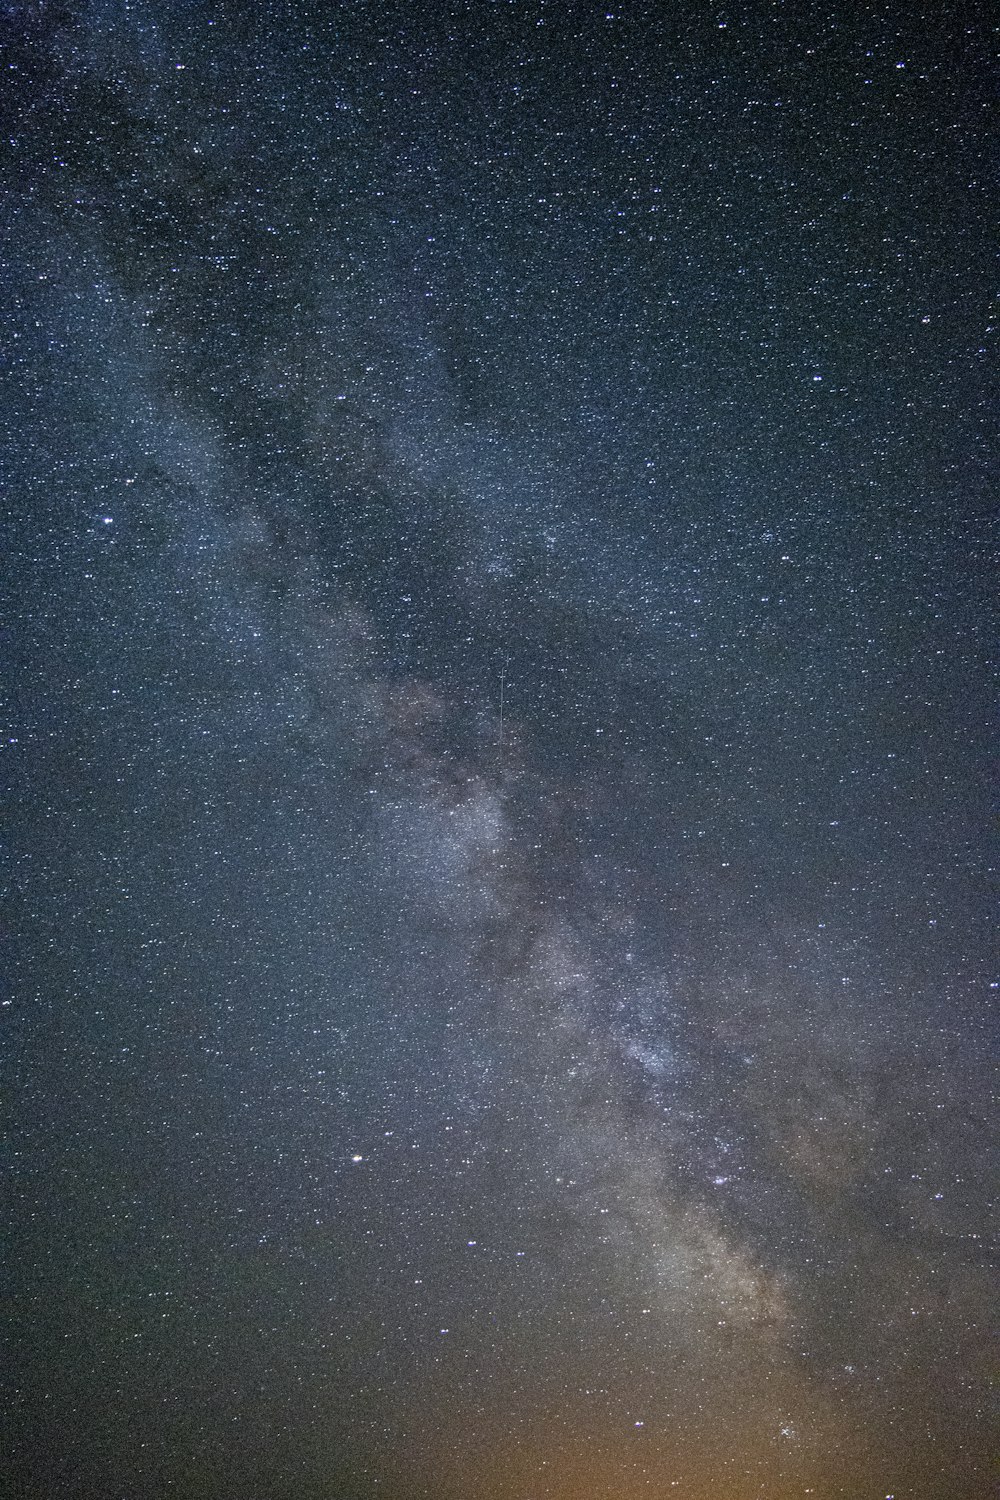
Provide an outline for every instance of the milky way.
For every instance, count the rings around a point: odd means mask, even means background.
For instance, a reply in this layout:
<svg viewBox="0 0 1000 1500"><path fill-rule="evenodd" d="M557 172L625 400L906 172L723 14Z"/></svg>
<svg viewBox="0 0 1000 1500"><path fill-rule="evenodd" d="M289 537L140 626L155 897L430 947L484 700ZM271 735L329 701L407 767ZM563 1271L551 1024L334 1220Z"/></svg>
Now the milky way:
<svg viewBox="0 0 1000 1500"><path fill-rule="evenodd" d="M284 1500L617 1500L621 1497L982 1497L989 1465L991 957L988 645L993 634L991 205L985 187L986 30L963 18L758 5L682 18L663 7L149 4L8 6L4 396L9 988L4 996L7 1217L5 1493L26 1497L135 1495Z"/></svg>

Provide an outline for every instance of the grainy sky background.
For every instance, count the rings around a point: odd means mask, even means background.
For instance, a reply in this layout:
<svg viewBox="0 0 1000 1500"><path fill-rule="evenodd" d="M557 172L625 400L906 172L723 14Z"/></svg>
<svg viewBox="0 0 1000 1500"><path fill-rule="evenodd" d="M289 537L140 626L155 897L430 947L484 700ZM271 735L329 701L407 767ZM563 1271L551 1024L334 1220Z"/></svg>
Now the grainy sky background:
<svg viewBox="0 0 1000 1500"><path fill-rule="evenodd" d="M208 3L8 4L3 17L5 630L10 899L2 1071L6 1101L5 1495L231 1500L630 1500L636 1496L978 1500L988 1489L990 1065L989 711L995 488L993 49L981 6Z"/></svg>

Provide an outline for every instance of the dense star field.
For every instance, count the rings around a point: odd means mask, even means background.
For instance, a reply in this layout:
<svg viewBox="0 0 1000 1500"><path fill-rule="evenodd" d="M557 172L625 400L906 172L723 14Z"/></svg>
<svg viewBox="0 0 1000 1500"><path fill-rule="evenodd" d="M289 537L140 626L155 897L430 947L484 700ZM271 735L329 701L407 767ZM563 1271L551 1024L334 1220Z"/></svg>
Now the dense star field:
<svg viewBox="0 0 1000 1500"><path fill-rule="evenodd" d="M759 1L716 6L471 0L441 4L86 0L4 7L3 453L8 890L0 1081L6 1102L2 1494L22 1500L634 1500L980 1500L990 1486L992 1072L988 647L995 636L994 184L987 110L994 86L985 7Z"/></svg>

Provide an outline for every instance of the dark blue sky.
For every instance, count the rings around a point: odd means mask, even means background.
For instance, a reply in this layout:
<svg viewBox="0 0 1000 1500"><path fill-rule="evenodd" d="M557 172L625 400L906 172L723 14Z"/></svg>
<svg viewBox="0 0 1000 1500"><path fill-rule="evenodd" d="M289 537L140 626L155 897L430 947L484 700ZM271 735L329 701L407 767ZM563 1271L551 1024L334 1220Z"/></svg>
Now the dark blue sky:
<svg viewBox="0 0 1000 1500"><path fill-rule="evenodd" d="M6 1493L22 1497L138 1495L244 1500L629 1500L637 1496L971 1500L986 1487L991 1046L990 717L996 451L989 36L970 11L757 3L674 15L663 6L150 4L8 5L5 16L4 535L9 990L2 1009L7 1178Z"/></svg>

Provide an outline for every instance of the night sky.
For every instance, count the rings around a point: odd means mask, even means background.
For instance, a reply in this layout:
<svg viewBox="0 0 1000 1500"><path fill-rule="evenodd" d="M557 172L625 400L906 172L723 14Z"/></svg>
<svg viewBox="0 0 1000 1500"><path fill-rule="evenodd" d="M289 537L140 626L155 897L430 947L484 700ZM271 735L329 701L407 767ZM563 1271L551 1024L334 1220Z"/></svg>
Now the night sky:
<svg viewBox="0 0 1000 1500"><path fill-rule="evenodd" d="M85 0L3 7L3 626L8 887L2 1048L4 1497L97 1500L744 1500L978 1500L990 1490L990 1279L992 918L987 651L995 634L995 160L986 111L996 85L985 6L868 4L316 3Z"/></svg>

